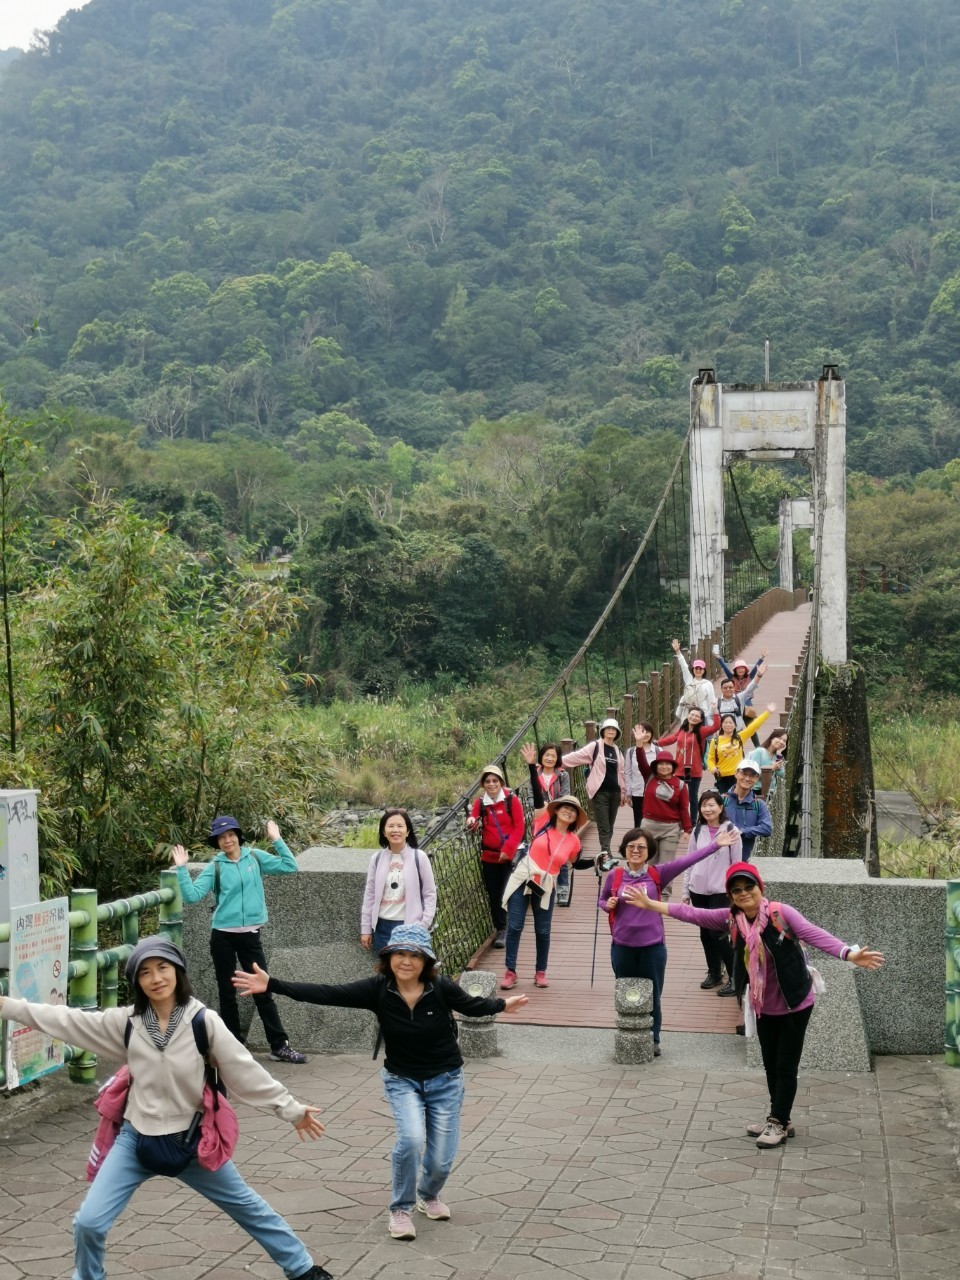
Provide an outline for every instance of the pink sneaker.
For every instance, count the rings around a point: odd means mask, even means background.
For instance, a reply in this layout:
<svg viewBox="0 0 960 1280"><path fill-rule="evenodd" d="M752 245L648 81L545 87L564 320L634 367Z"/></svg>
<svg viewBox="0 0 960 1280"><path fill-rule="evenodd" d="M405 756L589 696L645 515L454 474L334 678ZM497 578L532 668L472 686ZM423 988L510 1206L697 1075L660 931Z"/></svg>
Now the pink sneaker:
<svg viewBox="0 0 960 1280"><path fill-rule="evenodd" d="M537 971L535 975L535 985L539 988L547 988L549 985L545 971Z"/></svg>
<svg viewBox="0 0 960 1280"><path fill-rule="evenodd" d="M417 1210L433 1220L449 1220L452 1215L449 1208L439 1197L425 1200L418 1198L416 1206Z"/></svg>
<svg viewBox="0 0 960 1280"><path fill-rule="evenodd" d="M389 1233L392 1238L400 1240L411 1240L416 1238L416 1228L409 1212L402 1210L395 1210L390 1212L389 1223Z"/></svg>
<svg viewBox="0 0 960 1280"><path fill-rule="evenodd" d="M518 980L518 975L514 970L507 969L500 985L503 990L510 990L515 986Z"/></svg>

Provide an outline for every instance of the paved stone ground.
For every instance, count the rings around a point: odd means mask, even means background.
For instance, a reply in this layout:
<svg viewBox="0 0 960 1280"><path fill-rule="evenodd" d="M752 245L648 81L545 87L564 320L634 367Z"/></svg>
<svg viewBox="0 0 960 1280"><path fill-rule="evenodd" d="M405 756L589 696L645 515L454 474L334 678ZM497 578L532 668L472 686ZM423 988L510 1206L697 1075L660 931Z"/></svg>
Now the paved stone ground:
<svg viewBox="0 0 960 1280"><path fill-rule="evenodd" d="M241 1107L242 1138L237 1160L246 1177L286 1216L336 1277L456 1277L461 1280L559 1275L591 1280L661 1280L665 1276L811 1280L956 1277L960 1260L960 1180L956 1149L960 1074L923 1058L878 1059L873 1075L806 1075L794 1116L799 1136L784 1148L760 1153L742 1128L764 1114L764 1092L757 1072L678 1068L667 1039L664 1058L642 1071L589 1060L583 1050L549 1066L505 1058L470 1064L461 1151L446 1193L454 1213L451 1223L420 1221L415 1243L395 1243L385 1234L392 1127L374 1066L367 1056L315 1057L305 1068L278 1068L299 1096L325 1106L326 1138L301 1146L287 1125ZM70 1218L83 1193L82 1175L95 1114L79 1090L61 1083L45 1094L0 1108L0 1280L71 1275ZM242 1276L277 1277L273 1264L232 1223L173 1180L156 1179L142 1188L110 1236L109 1275L164 1280L238 1280Z"/></svg>

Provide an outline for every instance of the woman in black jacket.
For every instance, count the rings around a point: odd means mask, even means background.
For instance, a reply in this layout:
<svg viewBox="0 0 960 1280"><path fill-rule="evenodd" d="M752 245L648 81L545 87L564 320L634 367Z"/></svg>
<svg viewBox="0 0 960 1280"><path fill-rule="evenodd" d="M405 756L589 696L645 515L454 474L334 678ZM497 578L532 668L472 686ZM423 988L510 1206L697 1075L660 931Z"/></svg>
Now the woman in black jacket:
<svg viewBox="0 0 960 1280"><path fill-rule="evenodd" d="M414 1239L417 1233L411 1215L414 1207L431 1219L449 1220L450 1210L439 1197L457 1152L464 1089L463 1062L450 1009L467 1016L482 1017L518 1008L527 1002L525 994L505 999L470 997L459 984L436 974L436 958L428 931L418 924L404 924L395 929L381 956L377 974L369 979L338 985L286 982L271 977L256 965L252 974L237 972L233 982L242 995L268 992L319 1005L368 1009L377 1016L386 1050L381 1077L397 1127L397 1140L392 1153L393 1189L388 1233L395 1239Z"/></svg>

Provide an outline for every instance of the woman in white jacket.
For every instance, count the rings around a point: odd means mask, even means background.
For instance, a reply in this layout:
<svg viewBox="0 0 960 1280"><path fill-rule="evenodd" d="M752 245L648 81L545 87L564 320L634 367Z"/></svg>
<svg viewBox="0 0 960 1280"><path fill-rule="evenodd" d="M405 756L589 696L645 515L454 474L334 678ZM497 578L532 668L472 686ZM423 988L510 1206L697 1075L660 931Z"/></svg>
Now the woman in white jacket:
<svg viewBox="0 0 960 1280"><path fill-rule="evenodd" d="M139 1186L157 1172L142 1162L141 1137L167 1136L186 1153L186 1139L195 1115L203 1110L204 1064L196 1046L191 1020L204 1005L192 995L182 949L160 936L139 941L128 959L125 974L133 995L133 1006L92 1012L76 1008L48 1006L8 997L0 997L0 1018L17 1022L129 1066L131 1081L122 1126L74 1219L75 1265L74 1280L104 1280L106 1235ZM290 1280L331 1280L328 1271L316 1264L286 1221L246 1184L230 1159L217 1170L204 1169L194 1157L175 1177L223 1209L264 1248ZM321 1137L324 1127L318 1119L319 1109L298 1103L241 1045L214 1010L204 1010L210 1056L229 1092L248 1104L269 1110L293 1124L301 1139Z"/></svg>
<svg viewBox="0 0 960 1280"><path fill-rule="evenodd" d="M419 851L416 832L405 808L388 808L381 817L378 834L380 849L371 859L368 869L361 912L361 945L379 954L388 943L395 928L402 924L418 924L430 931L436 911L436 886L430 859Z"/></svg>

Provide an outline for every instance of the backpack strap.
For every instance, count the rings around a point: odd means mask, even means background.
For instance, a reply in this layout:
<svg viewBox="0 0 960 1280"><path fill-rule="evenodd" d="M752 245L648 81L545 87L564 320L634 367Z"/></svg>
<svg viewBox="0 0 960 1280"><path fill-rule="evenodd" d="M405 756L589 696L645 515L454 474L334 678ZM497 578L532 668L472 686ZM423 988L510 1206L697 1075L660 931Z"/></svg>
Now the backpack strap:
<svg viewBox="0 0 960 1280"><path fill-rule="evenodd" d="M662 883L660 870L658 866L655 865L646 867L647 872L657 889L658 893L662 893Z"/></svg>
<svg viewBox="0 0 960 1280"><path fill-rule="evenodd" d="M796 937L785 920L782 914L782 903L771 901L768 907L769 918L778 931L793 941L797 941Z"/></svg>
<svg viewBox="0 0 960 1280"><path fill-rule="evenodd" d="M610 887L610 895L616 897L618 894L623 881L624 869L622 865L618 865L613 871ZM612 934L616 906L608 912L608 924Z"/></svg>
<svg viewBox="0 0 960 1280"><path fill-rule="evenodd" d="M219 905L221 890L221 870L219 860L214 860L214 886L213 891L215 906Z"/></svg>
<svg viewBox="0 0 960 1280"><path fill-rule="evenodd" d="M132 1018L128 1017L124 1032L124 1046L128 1048L132 1036L133 1026Z"/></svg>

